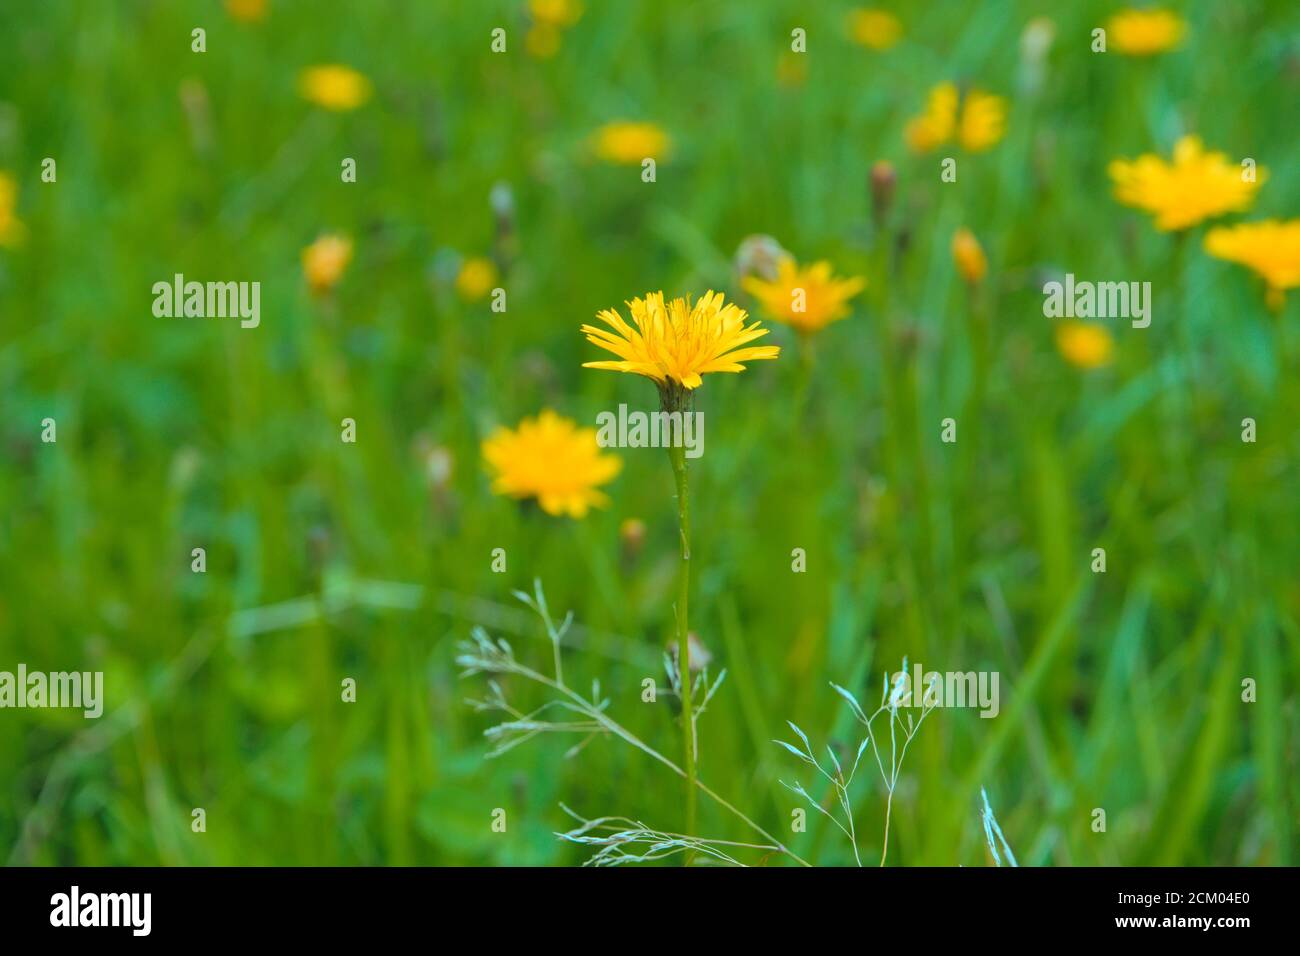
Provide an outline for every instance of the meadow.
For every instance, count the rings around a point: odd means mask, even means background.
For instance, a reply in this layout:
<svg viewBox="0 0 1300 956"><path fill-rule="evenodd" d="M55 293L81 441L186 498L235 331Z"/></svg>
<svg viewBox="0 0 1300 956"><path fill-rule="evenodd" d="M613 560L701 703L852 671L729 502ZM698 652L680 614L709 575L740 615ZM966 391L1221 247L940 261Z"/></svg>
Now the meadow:
<svg viewBox="0 0 1300 956"><path fill-rule="evenodd" d="M539 581L553 625L574 614L558 646L565 682L621 728L676 764L683 762L682 711L669 679L680 591L678 495L668 454L658 447L603 449L622 463L580 518L496 490L484 443L547 409L592 430L602 412L659 409L649 380L582 364L613 359L580 330L635 297L723 294L765 327L780 356L705 377L693 396L708 438L690 467L689 627L717 685L698 721L698 779L792 852L735 848L745 864L878 864L901 865L994 866L993 846L1010 846L1019 865L1294 865L1300 852L1300 382L1300 297L1205 249L1213 227L1300 216L1300 6L1280 0L1170 0L1186 31L1153 56L1092 49L1120 3L886 3L898 30L853 18L854 2L426 2L49 2L0 4L0 254L0 670L103 671L104 716L68 709L0 709L0 856L10 865L578 865L596 849L556 837L580 818L625 817L651 830L766 846L771 842L702 791L692 817L681 776L582 711L577 732L548 727L496 757L484 674L461 675L476 627L544 677L557 657L535 596ZM781 745L806 732L821 763L852 763L864 733L839 685L871 712L904 659L932 670L999 674L998 716L962 707L928 712L888 793L872 750L846 794ZM1171 231L1118 195L1113 162L1170 156L1185 135L1264 170L1243 205ZM756 290L786 255L861 281L838 320L802 333L775 315ZM1070 275L1084 282L1151 282L1151 325L1100 317L1072 337L1044 311L1044 284ZM260 322L154 314L154 285L174 278L260 283ZM980 90L1002 103L1002 129L941 134L933 89L950 82L968 115ZM546 704L555 690L508 670L495 676L518 717ZM854 843L783 781L856 826ZM303 73L326 63L356 71L311 83ZM719 862L697 846L664 861ZM1006 842L985 831L990 806Z"/></svg>

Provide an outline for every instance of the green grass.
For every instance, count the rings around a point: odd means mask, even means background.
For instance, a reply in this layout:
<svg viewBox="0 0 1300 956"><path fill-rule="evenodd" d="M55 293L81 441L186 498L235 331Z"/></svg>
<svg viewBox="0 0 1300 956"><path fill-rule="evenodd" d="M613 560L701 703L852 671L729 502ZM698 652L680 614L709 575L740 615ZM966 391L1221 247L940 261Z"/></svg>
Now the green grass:
<svg viewBox="0 0 1300 956"><path fill-rule="evenodd" d="M799 407L797 341L777 327L783 358L705 381L706 453L692 465L692 627L730 675L701 720L700 777L809 860L851 864L850 847L812 814L807 834L789 833L797 760L772 744L790 721L852 752L859 738L831 680L869 700L905 655L931 669L1000 671L1003 713L936 712L912 745L891 812L890 864L985 865L982 786L1021 865L1295 863L1299 854L1300 500L1300 295L1274 316L1247 272L1204 255L1198 228L1176 273L1170 238L1111 199L1107 162L1169 147L1184 129L1272 171L1248 219L1299 216L1300 11L1292 3L1176 2L1191 24L1183 49L1145 62L1088 52L1088 32L1116 8L1104 3L899 4L906 38L888 53L869 53L844 38L841 3L592 3L551 61L525 55L522 4L275 2L265 23L236 24L217 3L51 1L0 8L0 167L17 178L26 244L0 251L0 668L104 670L108 710L97 723L62 710L0 710L0 851L11 864L556 864L582 861L560 802L589 817L622 813L668 831L684 825L681 782L632 749L599 739L566 761L568 741L546 736L487 762L486 718L464 706L482 678L457 679L453 646L480 623L540 670L551 661L545 633L509 593L542 579L552 610L578 619L564 674L579 689L598 677L615 719L676 760L682 741L669 706L640 702L671 635L677 535L671 471L663 451L628 450L608 508L572 523L491 495L477 446L493 427L550 406L588 425L602 409L653 402L646 380L579 368L597 355L577 331L596 311L652 289L736 294L729 262L742 237L767 232L799 256L871 278L851 317L821 333L806 405ZM1116 364L1085 374L1058 356L1039 290L1053 270L1092 280L1152 280L1155 320L1145 332L1115 321ZM1011 100L1006 139L985 154L960 158L957 184L940 183L937 157L909 157L901 133L934 82L968 79ZM441 276L447 253L491 253L490 188L504 181L515 191L518 247L505 315L460 302ZM174 275L262 282L262 324L153 318L151 285ZM678 146L648 185L636 169L592 163L583 142L597 124L622 117L661 122ZM892 276L875 257L867 171L878 158L894 161L909 252ZM376 98L354 114L323 114L296 95L298 69L338 60L368 75ZM948 244L963 224L981 239L992 267L982 297L989 363L983 394L975 392L976 326ZM302 284L299 250L332 228L354 235L357 255L330 306L313 301ZM1057 25L1044 90L1032 100L1017 89L1019 31L1042 13ZM855 806L863 861L879 858L885 800L872 772ZM780 87L775 68L795 26L808 30L807 82ZM748 840L744 826L702 799L700 833ZM447 448L455 466L446 490L431 489L421 449ZM205 91L211 142L198 144L180 90ZM632 516L649 528L639 556L622 556L617 527ZM488 52L492 27L509 29L509 53ZM940 442L940 419L959 418L958 443ZM359 182L339 182L341 157L357 158ZM190 574L190 549L207 548L207 574ZM1106 547L1108 572L1090 574L1091 548ZM58 183L39 182L43 157L58 159ZM357 420L357 444L339 442L341 418ZM58 420L57 444L39 441L44 417ZM207 53L189 51L195 26L207 28ZM207 810L207 833L189 831L193 807ZM343 677L357 680L357 703L339 700ZM1243 417L1258 422L1257 443L1239 440ZM808 572L791 573L793 547L807 550ZM495 547L507 549L508 573L490 572ZM1244 677L1258 682L1258 702L1240 701Z"/></svg>

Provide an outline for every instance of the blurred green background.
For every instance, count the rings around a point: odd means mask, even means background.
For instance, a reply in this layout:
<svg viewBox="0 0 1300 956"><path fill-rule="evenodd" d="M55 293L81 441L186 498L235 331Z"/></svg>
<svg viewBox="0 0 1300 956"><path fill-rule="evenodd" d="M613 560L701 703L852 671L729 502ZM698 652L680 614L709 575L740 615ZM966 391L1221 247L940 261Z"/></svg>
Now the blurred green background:
<svg viewBox="0 0 1300 956"><path fill-rule="evenodd" d="M1021 864L1289 864L1300 850L1298 494L1300 302L1272 315L1248 273L1202 254L1198 228L1178 269L1169 237L1111 199L1107 162L1168 149L1184 130L1272 169L1248 219L1300 213L1300 8L1288 2L1173 4L1190 22L1183 48L1148 61L1089 52L1089 31L1117 8L1107 3L893 3L905 36L883 53L849 40L845 4L591 1L549 57L529 52L524 2L272 2L264 19L242 23L217 2L0 3L0 168L14 177L25 242L0 254L0 669L104 670L108 706L99 722L62 710L0 710L0 852L9 864L563 864L588 855L552 835L569 824L558 805L680 828L683 787L641 754L601 739L565 760L570 741L548 736L486 761L485 718L464 706L483 680L457 678L453 646L478 622L543 668L550 646L509 592L541 578L553 609L572 609L583 630L565 665L575 687L599 677L614 716L676 760L681 742L669 706L640 703L641 678L661 678L677 552L670 469L662 450L628 450L608 508L572 522L491 494L478 446L491 429L549 406L589 426L600 410L654 401L645 379L579 368L600 355L577 331L596 311L650 290L741 295L730 260L747 234L770 233L796 255L870 280L851 317L819 334L803 409L796 336L775 326L783 358L705 382L706 454L692 465L695 541L691 628L730 675L701 721L701 777L812 861L852 863L847 843L820 819L790 835L794 798L776 780L813 782L772 740L792 718L820 744L857 745L832 679L870 699L905 654L929 669L1000 671L1002 715L938 711L913 743L891 814L891 864L985 865L978 790L984 785ZM1081 278L1154 282L1154 324L1145 332L1114 321L1115 363L1086 373L1061 358L1041 309L1043 278L1070 270ZM941 80L969 81L1009 99L1007 137L988 153L961 157L957 184L939 183L938 156L910 157L901 130ZM180 271L189 279L261 281L262 325L153 317L151 285ZM500 182L514 192L514 244L505 314L455 292L457 257L501 255L488 194ZM653 182L591 156L587 137L614 118L658 122L675 144ZM973 402L974 316L948 247L957 227L972 228L991 260L981 297L991 368L983 397ZM896 219L910 239L895 275L878 270L867 170L880 158L897 164ZM372 100L352 113L325 112L298 95L298 71L330 61L351 65L374 84ZM302 279L301 249L326 230L352 235L356 255L332 296L312 297ZM1022 86L1020 34L1034 16L1051 17L1056 37L1036 93ZM885 805L875 772L859 777L856 812L864 859L878 853ZM700 832L748 840L744 827L702 800ZM627 517L648 527L638 554L619 541ZM806 29L809 52L790 63L790 30ZM940 443L939 421L958 418L958 444ZM1092 548L1107 548L1108 572L1089 573ZM207 549L207 574L190 573L191 548ZM342 157L357 159L358 182L339 182ZM58 159L58 183L39 181L45 156ZM342 418L357 420L357 444L339 442ZM488 51L496 26L507 28L508 53ZM44 417L57 419L58 443L39 441ZM1257 443L1239 440L1243 417L1258 421ZM357 679L357 702L340 701L341 678ZM793 547L807 549L807 573L791 573ZM508 573L490 572L495 547L507 549ZM1258 702L1241 703L1244 677L1258 681ZM207 810L207 832L190 832L193 807ZM508 809L508 832L491 832L495 807ZM191 52L193 28L206 29L206 53Z"/></svg>

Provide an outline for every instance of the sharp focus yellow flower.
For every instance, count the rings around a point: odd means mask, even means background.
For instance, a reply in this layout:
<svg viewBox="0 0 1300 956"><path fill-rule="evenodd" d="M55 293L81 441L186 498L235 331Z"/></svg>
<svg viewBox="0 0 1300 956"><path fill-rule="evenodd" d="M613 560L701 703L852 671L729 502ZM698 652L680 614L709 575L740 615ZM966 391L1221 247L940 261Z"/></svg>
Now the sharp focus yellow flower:
<svg viewBox="0 0 1300 956"><path fill-rule="evenodd" d="M610 482L621 470L622 460L616 456L601 453L595 428L578 428L576 423L548 409L542 411L536 419L524 418L515 430L500 426L482 445L482 453L494 476L492 491L518 499L536 498L542 509L550 514L583 518L591 506L604 506L609 499L596 487Z"/></svg>
<svg viewBox="0 0 1300 956"><path fill-rule="evenodd" d="M555 28L565 28L573 25L582 17L583 6L576 0L529 0L528 6L530 15L534 23Z"/></svg>
<svg viewBox="0 0 1300 956"><path fill-rule="evenodd" d="M969 89L962 98L953 83L942 83L933 88L929 95L925 112L908 123L905 129L905 139L913 152L924 153L955 139L962 148L970 152L980 152L989 149L1003 137L1005 130L1006 102L1004 98L975 89Z"/></svg>
<svg viewBox="0 0 1300 956"><path fill-rule="evenodd" d="M616 121L600 127L593 136L593 147L599 157L609 162L635 165L647 158L659 160L667 155L671 147L670 139L664 130L654 123L642 122Z"/></svg>
<svg viewBox="0 0 1300 956"><path fill-rule="evenodd" d="M1056 327L1056 342L1059 352L1073 365L1085 369L1093 369L1107 365L1111 362L1114 342L1111 334L1107 328L1099 324L1076 321L1063 321Z"/></svg>
<svg viewBox="0 0 1300 956"><path fill-rule="evenodd" d="M1300 218L1287 221L1269 220L1211 229L1205 237L1204 246L1209 255L1245 266L1261 276L1268 285L1268 301L1271 308L1278 309L1283 305L1285 290L1300 287Z"/></svg>
<svg viewBox="0 0 1300 956"><path fill-rule="evenodd" d="M965 228L960 228L954 234L952 242L952 255L959 272L967 283L975 286L982 281L987 272L987 260L981 245L971 231Z"/></svg>
<svg viewBox="0 0 1300 956"><path fill-rule="evenodd" d="M299 88L302 95L311 102L332 111L349 111L357 108L369 100L371 93L371 84L365 76L349 67L335 64L313 67L303 70L299 77Z"/></svg>
<svg viewBox="0 0 1300 956"><path fill-rule="evenodd" d="M584 362L584 367L614 370L638 374L651 378L663 388L674 382L691 391L701 385L704 373L744 371L743 362L776 358L781 350L776 346L740 347L769 333L758 321L746 325L747 313L732 303L724 303L723 294L710 291L692 305L689 298L676 298L666 302L661 291L627 302L635 327L627 323L615 309L600 310L598 317L614 331L584 324L581 329L589 341L619 356L619 361Z"/></svg>
<svg viewBox="0 0 1300 956"><path fill-rule="evenodd" d="M332 289L341 278L353 255L353 244L350 238L336 234L327 234L320 237L302 251L303 268L311 290L318 294Z"/></svg>
<svg viewBox="0 0 1300 956"><path fill-rule="evenodd" d="M1135 56L1149 56L1170 50L1180 42L1185 32L1186 24L1178 15L1171 11L1162 9L1139 10L1130 8L1111 17L1106 26L1107 43L1120 53Z"/></svg>
<svg viewBox="0 0 1300 956"><path fill-rule="evenodd" d="M821 261L801 269L792 257L784 256L778 261L776 277L769 282L755 275L743 279L743 287L758 300L767 314L773 319L789 325L804 333L816 332L851 313L846 302L865 287L865 280L860 277L835 278L829 262Z"/></svg>
<svg viewBox="0 0 1300 956"><path fill-rule="evenodd" d="M21 242L26 232L25 225L16 217L17 183L10 174L0 171L0 246L15 247Z"/></svg>
<svg viewBox="0 0 1300 956"><path fill-rule="evenodd" d="M247 22L254 22L262 20L265 16L267 9L267 0L225 0L225 6L229 14L235 19Z"/></svg>
<svg viewBox="0 0 1300 956"><path fill-rule="evenodd" d="M887 11L868 8L861 8L850 11L848 18L849 35L855 42L879 51L887 50L898 42L902 34L902 23L896 16Z"/></svg>
<svg viewBox="0 0 1300 956"><path fill-rule="evenodd" d="M1122 203L1148 212L1155 216L1155 227L1162 231L1176 231L1194 226L1206 219L1250 207L1258 187L1267 179L1267 170L1260 166L1254 177L1248 181L1242 168L1228 160L1223 152L1206 152L1199 137L1188 135L1179 140L1175 146L1171 164L1155 154L1145 154L1132 161L1113 160L1107 170L1115 185L1115 196Z"/></svg>
<svg viewBox="0 0 1300 956"><path fill-rule="evenodd" d="M476 301L487 295L493 288L497 278L497 270L492 261L482 257L475 257L464 260L455 281L456 292L466 301Z"/></svg>

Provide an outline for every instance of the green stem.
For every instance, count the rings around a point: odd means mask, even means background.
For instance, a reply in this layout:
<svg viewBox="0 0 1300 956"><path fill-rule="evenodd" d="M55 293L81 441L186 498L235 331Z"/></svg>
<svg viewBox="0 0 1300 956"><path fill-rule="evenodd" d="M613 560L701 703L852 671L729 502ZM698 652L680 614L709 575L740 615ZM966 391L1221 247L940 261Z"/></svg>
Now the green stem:
<svg viewBox="0 0 1300 956"><path fill-rule="evenodd" d="M684 445L671 443L667 449L675 480L680 538L680 561L677 598L675 610L678 657L677 666L681 698L685 773L687 782L686 833L694 836L696 812L696 749L690 662L688 616L690 569L689 485ZM691 414L693 402L691 392L671 381L661 394L664 411L679 412L684 416Z"/></svg>

